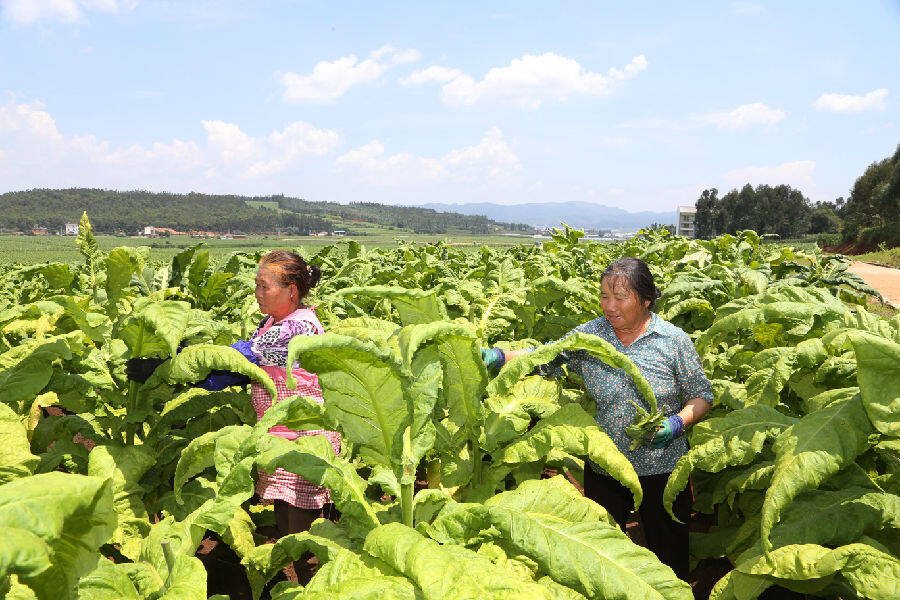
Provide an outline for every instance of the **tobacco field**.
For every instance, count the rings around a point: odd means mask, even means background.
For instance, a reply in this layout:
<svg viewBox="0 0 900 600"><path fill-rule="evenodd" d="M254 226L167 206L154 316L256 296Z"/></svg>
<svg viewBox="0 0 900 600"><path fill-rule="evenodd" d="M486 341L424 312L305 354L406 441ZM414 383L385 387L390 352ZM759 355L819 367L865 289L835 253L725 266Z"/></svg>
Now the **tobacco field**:
<svg viewBox="0 0 900 600"><path fill-rule="evenodd" d="M101 252L85 215L77 241L83 262L0 267L0 598L54 600L207 600L207 573L196 553L203 538L213 534L239 556L254 596L292 599L692 599L691 586L626 536L600 506L584 498L568 478L581 479L586 457L603 467L642 500L635 470L593 420L595 408L573 375L556 380L529 374L562 351L586 351L630 373L653 413L653 393L625 357L595 336L579 334L510 361L495 377L484 370L481 347L524 348L557 340L574 327L600 315L600 273L615 258L634 255L647 261L663 294L656 312L692 335L717 400L707 417L688 431L691 450L678 464L665 489L668 503L691 481L697 510L714 526L692 533L692 561L727 560L730 568L710 593L715 600L751 600L774 586L821 598L897 599L900 586L900 317L882 318L865 309L876 292L848 271L845 258L762 243L752 230L699 242L651 230L621 244L579 243L582 233L565 227L541 245L464 250L440 243L369 250L352 241L325 247L306 259L324 271L312 298L327 334L293 339L290 355L319 376L326 404L298 396L276 404L258 424L246 388L210 392L190 386L216 368L240 372L275 389L263 371L226 346L251 334L260 320L252 288L259 253L236 253L215 265L203 244L186 249L165 264L150 262L147 248L123 247ZM311 530L268 544L258 532L273 516L252 502L255 470L278 467L330 488L340 519L316 521ZM288 581L270 584L283 567L310 550L319 560L319 570L307 586ZM322 435L289 441L266 433L273 425L341 431L344 444L338 457ZM170 357L144 384L126 381L123 363L133 357Z"/></svg>

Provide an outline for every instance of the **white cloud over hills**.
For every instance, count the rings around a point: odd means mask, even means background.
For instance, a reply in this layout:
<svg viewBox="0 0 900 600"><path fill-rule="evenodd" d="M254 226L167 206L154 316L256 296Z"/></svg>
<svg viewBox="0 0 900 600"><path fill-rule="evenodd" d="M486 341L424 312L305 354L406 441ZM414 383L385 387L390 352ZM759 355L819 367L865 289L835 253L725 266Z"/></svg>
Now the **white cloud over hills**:
<svg viewBox="0 0 900 600"><path fill-rule="evenodd" d="M389 154L383 142L375 141L339 155L338 151L344 142L340 133L297 120L266 135L250 135L237 124L218 120L204 120L197 125L204 138L197 142L178 139L141 144L117 145L93 135L65 135L41 101L19 102L12 99L0 105L0 138L3 142L0 154L0 178L9 190L43 187L89 187L183 191L187 190L256 193L272 192L299 193L310 187L324 192L324 199L353 197L362 186L396 190L415 189L431 198L441 198L448 185L458 192L485 189L494 185L518 183L516 176L523 170L520 160L497 127L488 130L477 143L449 150L439 157L422 157L406 152Z"/></svg>
<svg viewBox="0 0 900 600"><path fill-rule="evenodd" d="M376 83L387 70L397 65L418 61L421 55L416 49L400 50L392 46L386 45L370 53L364 60L360 61L357 56L352 54L333 61L319 61L310 73L305 75L289 72L281 76L280 82L284 88L282 98L288 102L326 102L334 100L346 94L349 89L357 85Z"/></svg>
<svg viewBox="0 0 900 600"><path fill-rule="evenodd" d="M630 63L621 69L614 67L609 69L606 74L589 71L575 60L552 52L548 52L540 55L526 54L520 58L513 59L508 66L493 68L479 81L459 69L437 66L428 67L401 79L401 83L412 85L435 83L442 84L442 100L449 105L471 105L481 102L493 102L499 104L512 105L527 110L538 109L544 101L552 100L561 102L574 95L603 95L609 93L616 83L632 78L648 67L648 60L642 55L634 57Z"/></svg>
<svg viewBox="0 0 900 600"><path fill-rule="evenodd" d="M93 135L63 135L41 102L19 103L11 101L0 107L0 137L8 151L0 159L0 175L11 189L44 186L50 187L96 185L111 187L121 185L144 189L149 182L179 181L218 178L222 180L251 179L280 173L306 160L324 157L333 152L340 142L340 136L335 131L319 129L308 123L298 121L265 136L253 137L242 131L236 124L213 120L202 121L207 140L203 146L191 141L154 142L148 145L116 146Z"/></svg>
<svg viewBox="0 0 900 600"><path fill-rule="evenodd" d="M386 186L401 186L442 181L499 183L510 178L522 169L519 158L506 142L499 128L495 127L488 131L480 142L471 146L452 150L439 158L426 158L407 153L387 155L384 144L376 140L340 156L334 164L338 173L348 172L354 174L367 183Z"/></svg>

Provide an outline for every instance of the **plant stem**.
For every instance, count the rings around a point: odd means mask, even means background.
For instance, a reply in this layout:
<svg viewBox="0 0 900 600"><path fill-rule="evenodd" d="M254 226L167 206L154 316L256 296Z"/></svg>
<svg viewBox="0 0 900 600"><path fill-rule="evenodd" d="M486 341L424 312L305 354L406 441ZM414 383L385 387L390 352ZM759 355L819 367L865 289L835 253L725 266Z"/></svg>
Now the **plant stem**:
<svg viewBox="0 0 900 600"><path fill-rule="evenodd" d="M470 440L471 448L471 452L473 463L473 475L474 487L478 486L482 483L483 475L483 471L482 467L483 461L483 456L480 448L475 440Z"/></svg>
<svg viewBox="0 0 900 600"><path fill-rule="evenodd" d="M165 593L168 589L169 580L172 576L172 573L176 562L176 558L172 549L169 540L161 541L161 545L168 571L167 573L166 580L162 587L162 592Z"/></svg>
<svg viewBox="0 0 900 600"><path fill-rule="evenodd" d="M410 482L409 484L401 484L401 508L403 523L409 527L414 527L413 516L413 497L414 483Z"/></svg>
<svg viewBox="0 0 900 600"><path fill-rule="evenodd" d="M138 390L138 383L134 381L129 381L128 394L126 404L126 419L134 413L136 409ZM126 445L133 445L136 424L132 422L128 422L126 425Z"/></svg>

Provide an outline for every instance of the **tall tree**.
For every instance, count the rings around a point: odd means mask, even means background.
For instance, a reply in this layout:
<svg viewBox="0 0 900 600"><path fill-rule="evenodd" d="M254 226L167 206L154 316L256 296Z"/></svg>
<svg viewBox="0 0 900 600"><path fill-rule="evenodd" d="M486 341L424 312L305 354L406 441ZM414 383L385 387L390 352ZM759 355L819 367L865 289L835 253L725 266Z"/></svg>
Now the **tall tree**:
<svg viewBox="0 0 900 600"><path fill-rule="evenodd" d="M695 236L702 239L707 239L715 236L720 233L717 227L720 207L719 206L718 190L714 188L703 190L695 205L696 210L695 221Z"/></svg>

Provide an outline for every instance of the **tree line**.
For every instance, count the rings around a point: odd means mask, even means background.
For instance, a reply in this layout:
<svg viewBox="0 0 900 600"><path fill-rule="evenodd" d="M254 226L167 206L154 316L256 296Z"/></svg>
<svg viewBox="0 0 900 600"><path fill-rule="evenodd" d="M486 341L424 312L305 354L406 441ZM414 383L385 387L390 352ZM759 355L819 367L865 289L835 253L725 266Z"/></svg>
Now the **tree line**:
<svg viewBox="0 0 900 600"><path fill-rule="evenodd" d="M363 221L420 233L446 233L453 230L482 234L498 230L531 229L526 225L499 224L483 217L436 212L430 209L388 206L369 203L356 203L346 206L335 203L311 202L282 196L256 197L193 193L183 194L77 188L65 189L37 189L0 194L0 229L30 231L35 225L57 231L67 223L77 223L82 213L87 210L95 230L102 232L122 232L132 234L149 225L182 231L197 230L223 232L231 231L252 232L274 231L298 234L349 228L344 225L334 225L339 221ZM279 209L249 206L246 201L278 202Z"/></svg>
<svg viewBox="0 0 900 600"><path fill-rule="evenodd" d="M882 243L889 247L900 246L900 144L893 155L880 161L873 162L855 182L846 201L842 198L837 198L837 213L843 221L842 233L842 241L855 243L861 246L875 246Z"/></svg>
<svg viewBox="0 0 900 600"><path fill-rule="evenodd" d="M847 199L840 197L833 201L812 202L799 190L787 185L744 185L740 190L733 189L720 197L718 188L705 189L696 201L695 234L700 239L747 229L753 229L762 234L776 234L783 238L794 238L809 234L839 234L841 242L872 246L883 242L890 246L900 245L900 145L893 156L874 163L856 180Z"/></svg>
<svg viewBox="0 0 900 600"><path fill-rule="evenodd" d="M465 231L474 234L487 234L497 230L529 232L533 229L530 225L500 222L496 222L480 215L465 215L458 213L436 211L432 209L405 206L387 205L365 202L354 202L344 205L332 202L317 202L277 195L269 198L284 209L310 214L331 215L337 216L346 221L364 220L386 226L411 229L414 233L433 234L443 234L453 230Z"/></svg>

